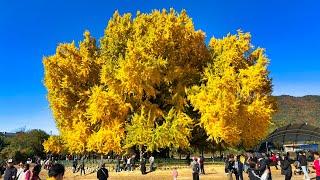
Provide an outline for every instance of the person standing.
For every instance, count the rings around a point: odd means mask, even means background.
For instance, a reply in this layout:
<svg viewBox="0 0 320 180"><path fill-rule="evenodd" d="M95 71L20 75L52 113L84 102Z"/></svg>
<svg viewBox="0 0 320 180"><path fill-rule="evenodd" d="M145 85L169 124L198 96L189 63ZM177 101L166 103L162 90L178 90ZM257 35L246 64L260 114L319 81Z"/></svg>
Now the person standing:
<svg viewBox="0 0 320 180"><path fill-rule="evenodd" d="M35 166L34 167L32 171L32 175L31 180L41 180L39 176L39 175L41 171L41 166L42 165L38 164Z"/></svg>
<svg viewBox="0 0 320 180"><path fill-rule="evenodd" d="M271 155L270 159L272 163L275 167L278 171L278 168L277 164L278 164L276 155L273 153L271 153Z"/></svg>
<svg viewBox="0 0 320 180"><path fill-rule="evenodd" d="M149 158L150 168L150 172L152 172L154 167L154 158L151 153L151 156Z"/></svg>
<svg viewBox="0 0 320 180"><path fill-rule="evenodd" d="M257 169L259 173L259 176L262 178L267 178L265 179L270 180L272 179L270 166L269 165L269 159L265 159L260 153L257 157L258 158Z"/></svg>
<svg viewBox="0 0 320 180"><path fill-rule="evenodd" d="M234 160L233 155L228 155L225 159L225 173L227 174L227 178L228 180L232 180L233 178L232 179L232 174L235 173L234 164Z"/></svg>
<svg viewBox="0 0 320 180"><path fill-rule="evenodd" d="M24 169L22 177L22 180L30 180L31 178L30 164L26 163L25 165L24 163Z"/></svg>
<svg viewBox="0 0 320 180"><path fill-rule="evenodd" d="M120 158L121 157L117 156L115 161L116 165L116 172L120 172Z"/></svg>
<svg viewBox="0 0 320 180"><path fill-rule="evenodd" d="M81 159L80 171L80 175L82 175L82 172L85 176L85 157L84 155Z"/></svg>
<svg viewBox="0 0 320 180"><path fill-rule="evenodd" d="M127 161L126 157L122 156L121 163L122 163L121 170L122 171L126 171L126 161Z"/></svg>
<svg viewBox="0 0 320 180"><path fill-rule="evenodd" d="M284 156L281 162L280 161L281 173L283 175L285 175L285 180L291 180L292 174L292 170L291 165L289 159L289 157L288 156Z"/></svg>
<svg viewBox="0 0 320 180"><path fill-rule="evenodd" d="M107 180L109 176L108 171L105 167L105 163L104 162L101 166L101 167L97 172L97 179L100 180Z"/></svg>
<svg viewBox="0 0 320 180"><path fill-rule="evenodd" d="M135 155L132 155L130 161L131 172L132 171L134 171L135 167Z"/></svg>
<svg viewBox="0 0 320 180"><path fill-rule="evenodd" d="M144 157L141 157L140 162L140 168L142 175L146 174L146 161Z"/></svg>
<svg viewBox="0 0 320 180"><path fill-rule="evenodd" d="M173 177L173 180L177 180L178 174L177 168L175 167L172 173Z"/></svg>
<svg viewBox="0 0 320 180"><path fill-rule="evenodd" d="M24 165L21 161L19 164L19 168L17 170L17 179L19 180L23 180L24 166Z"/></svg>
<svg viewBox="0 0 320 180"><path fill-rule="evenodd" d="M131 157L128 157L126 164L127 162L127 171L131 171Z"/></svg>
<svg viewBox="0 0 320 180"><path fill-rule="evenodd" d="M240 160L240 156L235 156L234 159L234 165L236 180L243 180L243 164Z"/></svg>
<svg viewBox="0 0 320 180"><path fill-rule="evenodd" d="M197 163L197 159L198 158L194 157L192 163L191 161L192 172L193 180L199 180L199 173L200 167L198 161Z"/></svg>
<svg viewBox="0 0 320 180"><path fill-rule="evenodd" d="M309 180L310 178L308 174L308 164L307 159L305 153L306 152L300 152L299 155L298 160L301 166L301 168L304 174L304 178L305 180Z"/></svg>
<svg viewBox="0 0 320 180"><path fill-rule="evenodd" d="M203 156L200 156L199 160L200 158L199 163L200 161L199 165L200 163L200 172L201 174L205 174L204 166L204 162L205 160Z"/></svg>
<svg viewBox="0 0 320 180"><path fill-rule="evenodd" d="M7 162L7 167L4 173L4 180L15 180L17 175L17 170L13 165L13 160L11 159L10 158Z"/></svg>
<svg viewBox="0 0 320 180"><path fill-rule="evenodd" d="M73 173L76 173L77 168L78 164L77 158L75 157L72 163L73 171Z"/></svg>
<svg viewBox="0 0 320 180"><path fill-rule="evenodd" d="M320 159L319 152L314 152L314 159L313 168L315 169L316 173L316 180L320 180Z"/></svg>

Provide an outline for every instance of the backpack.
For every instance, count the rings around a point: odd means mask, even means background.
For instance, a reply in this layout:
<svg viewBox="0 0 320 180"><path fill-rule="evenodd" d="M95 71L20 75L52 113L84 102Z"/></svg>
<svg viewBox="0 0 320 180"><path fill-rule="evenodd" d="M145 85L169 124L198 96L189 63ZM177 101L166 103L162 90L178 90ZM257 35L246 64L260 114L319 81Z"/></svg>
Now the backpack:
<svg viewBox="0 0 320 180"><path fill-rule="evenodd" d="M195 163L192 168L192 170L194 173L198 173L200 169L200 168L198 163Z"/></svg>

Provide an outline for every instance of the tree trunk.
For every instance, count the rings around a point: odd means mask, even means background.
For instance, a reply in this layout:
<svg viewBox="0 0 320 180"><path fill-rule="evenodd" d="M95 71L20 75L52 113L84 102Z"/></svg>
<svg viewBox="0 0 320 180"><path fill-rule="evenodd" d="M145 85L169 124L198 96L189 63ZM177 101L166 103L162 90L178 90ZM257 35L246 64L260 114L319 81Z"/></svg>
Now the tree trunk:
<svg viewBox="0 0 320 180"><path fill-rule="evenodd" d="M104 157L102 153L100 156L100 168L102 166Z"/></svg>

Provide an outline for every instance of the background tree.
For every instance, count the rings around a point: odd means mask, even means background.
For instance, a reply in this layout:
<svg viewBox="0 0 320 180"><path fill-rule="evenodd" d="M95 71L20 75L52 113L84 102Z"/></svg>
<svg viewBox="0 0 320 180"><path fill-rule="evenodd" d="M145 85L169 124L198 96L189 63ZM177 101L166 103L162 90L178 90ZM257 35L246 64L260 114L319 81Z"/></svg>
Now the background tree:
<svg viewBox="0 0 320 180"><path fill-rule="evenodd" d="M189 89L188 97L195 109L199 110L201 117L200 122L206 131L210 138L214 139L219 142L223 141L232 146L242 144L246 147L252 146L265 136L269 127L273 110L273 105L270 100L272 89L267 66L269 62L262 48L253 48L250 34L239 31L237 35L229 35L222 39L218 39L212 38L209 45L212 60L205 69L201 86L195 86Z"/></svg>
<svg viewBox="0 0 320 180"><path fill-rule="evenodd" d="M47 139L48 139L49 135L43 131L35 129L36 130L32 130L24 132L19 132L15 135L11 137L5 137L5 147L1 150L0 154L3 159L13 158L18 161L26 161L27 158L32 158L36 156L43 157L45 157L44 149L42 145L43 142Z"/></svg>

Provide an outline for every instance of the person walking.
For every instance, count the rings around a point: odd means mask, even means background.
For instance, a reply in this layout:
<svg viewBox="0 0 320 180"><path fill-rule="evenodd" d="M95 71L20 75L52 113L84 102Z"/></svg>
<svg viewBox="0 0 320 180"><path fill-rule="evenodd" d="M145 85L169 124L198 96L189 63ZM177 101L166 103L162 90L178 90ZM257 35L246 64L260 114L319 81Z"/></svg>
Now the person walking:
<svg viewBox="0 0 320 180"><path fill-rule="evenodd" d="M292 169L289 158L288 156L283 156L282 159L281 163L280 161L281 173L283 175L285 175L285 180L291 180L292 176Z"/></svg>
<svg viewBox="0 0 320 180"><path fill-rule="evenodd" d="M316 173L316 180L320 180L320 159L319 152L314 152L314 157L313 168L315 169Z"/></svg>
<svg viewBox="0 0 320 180"><path fill-rule="evenodd" d="M154 168L154 158L151 153L151 156L149 158L150 168L150 172L152 172Z"/></svg>
<svg viewBox="0 0 320 180"><path fill-rule="evenodd" d="M80 175L82 175L82 172L85 176L85 157L84 155L81 159L80 170Z"/></svg>
<svg viewBox="0 0 320 180"><path fill-rule="evenodd" d="M308 172L308 164L307 159L305 153L306 152L300 152L299 155L298 160L301 166L301 168L304 174L304 179L306 180L310 180L310 178Z"/></svg>
<svg viewBox="0 0 320 180"><path fill-rule="evenodd" d="M240 156L235 156L234 159L234 165L236 180L243 180L243 164L240 160Z"/></svg>
<svg viewBox="0 0 320 180"><path fill-rule="evenodd" d="M11 159L10 158L7 162L7 167L4 173L4 180L15 180L17 175L17 170L14 166L13 164L13 160Z"/></svg>
<svg viewBox="0 0 320 180"><path fill-rule="evenodd" d="M199 180L199 173L200 167L198 161L197 163L197 159L198 158L194 157L192 163L191 161L192 172L193 180Z"/></svg>
<svg viewBox="0 0 320 180"><path fill-rule="evenodd" d="M107 180L109 177L108 171L105 167L105 163L103 163L100 168L97 172L97 179L100 180Z"/></svg>

